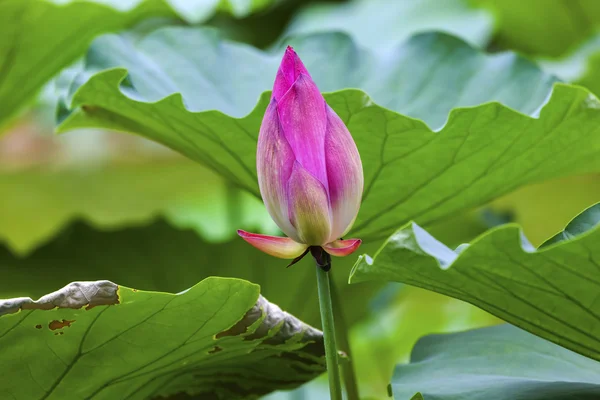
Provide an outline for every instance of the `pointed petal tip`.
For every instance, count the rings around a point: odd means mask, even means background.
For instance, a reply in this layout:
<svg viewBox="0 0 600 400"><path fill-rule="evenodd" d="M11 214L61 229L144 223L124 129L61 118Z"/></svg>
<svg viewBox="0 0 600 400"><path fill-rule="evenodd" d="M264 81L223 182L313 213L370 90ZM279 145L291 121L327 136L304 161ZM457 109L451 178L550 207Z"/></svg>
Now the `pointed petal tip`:
<svg viewBox="0 0 600 400"><path fill-rule="evenodd" d="M332 256L341 257L347 256L351 254L358 249L362 242L362 239L348 239L344 240L340 239L322 246L324 250Z"/></svg>
<svg viewBox="0 0 600 400"><path fill-rule="evenodd" d="M292 46L288 45L285 50L283 59L285 60L287 59L292 64L288 64L287 67L291 67L294 66L294 68L296 64L299 60L301 62L298 55Z"/></svg>
<svg viewBox="0 0 600 400"><path fill-rule="evenodd" d="M279 99L286 93L296 80L299 74L305 74L311 76L292 46L287 46L281 61L276 77L273 88L273 97Z"/></svg>
<svg viewBox="0 0 600 400"><path fill-rule="evenodd" d="M303 254L306 250L308 246L294 241L290 238L265 235L247 232L239 229L237 232L243 239L254 247L264 252L265 253L278 258L289 259L293 259Z"/></svg>
<svg viewBox="0 0 600 400"><path fill-rule="evenodd" d="M296 62L300 60L296 52L293 47L288 45L285 51L282 59L281 66L284 70L289 71L293 71L296 65Z"/></svg>

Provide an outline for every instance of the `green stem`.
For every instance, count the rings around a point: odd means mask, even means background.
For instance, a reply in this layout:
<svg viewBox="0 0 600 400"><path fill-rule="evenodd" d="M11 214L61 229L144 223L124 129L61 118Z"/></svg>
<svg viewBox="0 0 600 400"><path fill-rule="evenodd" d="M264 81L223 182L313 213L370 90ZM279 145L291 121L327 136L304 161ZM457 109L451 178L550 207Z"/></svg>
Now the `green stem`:
<svg viewBox="0 0 600 400"><path fill-rule="evenodd" d="M324 268L317 263L317 276L319 300L320 310L323 329L326 358L326 363L328 374L331 400L342 400L342 392L339 372L335 332L333 310L331 296L329 274Z"/></svg>
<svg viewBox="0 0 600 400"><path fill-rule="evenodd" d="M333 279L331 282L331 291L334 310L334 318L336 329L338 348L345 353L347 357L340 363L341 373L348 400L359 400L359 393L353 362L352 354L348 334L348 328L340 299L339 292Z"/></svg>

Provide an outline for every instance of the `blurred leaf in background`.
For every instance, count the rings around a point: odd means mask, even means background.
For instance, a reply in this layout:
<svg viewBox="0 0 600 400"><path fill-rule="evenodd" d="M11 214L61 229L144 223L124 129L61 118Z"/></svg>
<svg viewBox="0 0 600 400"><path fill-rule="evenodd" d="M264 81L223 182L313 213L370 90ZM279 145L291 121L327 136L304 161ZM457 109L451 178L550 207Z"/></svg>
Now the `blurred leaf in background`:
<svg viewBox="0 0 600 400"><path fill-rule="evenodd" d="M591 205L600 201L600 175L594 174L557 179L525 187L492 202L491 209L503 213L510 213L511 221L519 224L528 240L536 247L540 245L553 235L563 230L573 217ZM445 243L450 243L446 236L437 233L433 235ZM457 245L460 243L451 243Z"/></svg>
<svg viewBox="0 0 600 400"><path fill-rule="evenodd" d="M558 57L584 41L600 27L600 3L594 0L554 1L540 0L466 0L475 6L490 10L494 15L496 30L494 37L494 47L513 50L533 56Z"/></svg>
<svg viewBox="0 0 600 400"><path fill-rule="evenodd" d="M484 47L491 38L494 22L492 16L484 10L473 8L463 0L445 0L441 2L437 0L405 1L384 0L354 0L339 5L326 2L307 5L291 20L285 36L336 31L350 35L361 47L380 50L388 50L400 44L415 34L431 31L445 32L460 38L476 47Z"/></svg>
<svg viewBox="0 0 600 400"><path fill-rule="evenodd" d="M3 39L0 45L0 105L0 127L25 106L32 101L43 85L62 69L82 56L90 42L95 36L101 33L123 29L141 21L154 17L166 17L174 20L181 19L189 23L198 23L204 21L218 11L230 13L236 17L244 17L257 10L261 10L272 4L274 0L124 0L27 0L15 1L10 0L0 2L0 35Z"/></svg>
<svg viewBox="0 0 600 400"><path fill-rule="evenodd" d="M147 160L112 162L107 165L52 166L46 165L0 173L0 191L3 195L3 206L0 210L0 238L17 253L25 254L39 244L50 239L74 219L82 218L98 228L105 229L127 226L143 225L158 216L163 216L176 226L194 229L208 240L221 242L231 239L239 225L256 226L262 232L275 233L277 229L268 216L262 203L254 197L237 189L229 187L215 174L188 160L174 155L165 157L145 158Z"/></svg>
<svg viewBox="0 0 600 400"><path fill-rule="evenodd" d="M588 38L586 41L576 48L572 49L559 58L554 58L542 57L538 59L539 64L546 70L565 80L584 86L591 90L597 97L600 95L600 34L596 33Z"/></svg>
<svg viewBox="0 0 600 400"><path fill-rule="evenodd" d="M537 57L560 57L589 38L600 27L600 5L594 0L553 1L543 0L449 0L441 2L433 0L395 2L391 0L352 0L342 4L318 3L309 5L302 9L290 23L287 33L306 33L340 31L349 34L363 46L373 48L384 48L397 45L413 34L426 31L437 31L446 32L461 38L474 46L484 48L490 45L496 49L507 49Z"/></svg>

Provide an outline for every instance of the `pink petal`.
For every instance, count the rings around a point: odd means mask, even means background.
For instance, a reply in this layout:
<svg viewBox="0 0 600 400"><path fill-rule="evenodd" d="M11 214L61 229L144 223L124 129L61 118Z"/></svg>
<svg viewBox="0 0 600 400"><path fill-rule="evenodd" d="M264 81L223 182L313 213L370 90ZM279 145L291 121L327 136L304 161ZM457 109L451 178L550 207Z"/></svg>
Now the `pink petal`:
<svg viewBox="0 0 600 400"><path fill-rule="evenodd" d="M350 133L343 122L331 108L327 106L328 123L325 141L325 153L327 169L329 197L332 213L332 227L330 241L336 240L346 234L350 229L358 213L360 207L364 183L362 164L356 145Z"/></svg>
<svg viewBox="0 0 600 400"><path fill-rule="evenodd" d="M279 122L277 110L277 102L273 100L266 110L260 130L257 149L257 170L260 192L266 207L273 220L285 234L295 240L299 241L297 234L289 219L287 191L289 178L291 175L295 159L294 154L283 133Z"/></svg>
<svg viewBox="0 0 600 400"><path fill-rule="evenodd" d="M345 240L337 240L326 245L322 246L325 251L331 255L341 257L349 255L358 249L358 248L362 242L360 239L349 239Z"/></svg>
<svg viewBox="0 0 600 400"><path fill-rule="evenodd" d="M286 50L277 73L273 89L272 98L273 98L279 101L295 82L300 74L303 74L310 77L308 72L304 65L291 46L288 46Z"/></svg>
<svg viewBox="0 0 600 400"><path fill-rule="evenodd" d="M289 238L264 235L246 232L242 230L238 230L238 235L242 237L247 242L256 248L272 256L285 259L293 259L303 254L308 246L303 244L298 243Z"/></svg>
<svg viewBox="0 0 600 400"><path fill-rule="evenodd" d="M330 235L330 213L327 193L323 184L309 173L307 169L303 168L298 162L295 162L288 186L289 216L291 222L297 232L300 242L310 245L321 245L327 242Z"/></svg>
<svg viewBox="0 0 600 400"><path fill-rule="evenodd" d="M321 182L327 191L328 187L325 153L325 136L327 128L327 104L309 75L300 74L291 88L280 100L277 108L282 129L287 140L295 155L296 160L314 177Z"/></svg>

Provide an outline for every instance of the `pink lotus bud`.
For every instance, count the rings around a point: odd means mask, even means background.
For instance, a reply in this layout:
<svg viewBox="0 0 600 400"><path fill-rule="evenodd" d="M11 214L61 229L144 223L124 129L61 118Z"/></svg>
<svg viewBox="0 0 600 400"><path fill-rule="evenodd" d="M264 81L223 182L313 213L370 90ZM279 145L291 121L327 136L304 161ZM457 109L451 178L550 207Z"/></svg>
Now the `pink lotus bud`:
<svg viewBox="0 0 600 400"><path fill-rule="evenodd" d="M360 239L339 240L350 229L357 215L360 205L364 182L361 160L356 146L348 130L342 121L327 104L305 67L293 49L288 47L278 70L270 103L264 116L259 135L257 154L257 170L261 194L268 211L275 222L288 238L267 236L238 231L241 237L254 246L271 255L282 258L295 258L307 253L309 247L321 247L330 254L336 256L345 256L356 250L361 243Z"/></svg>

